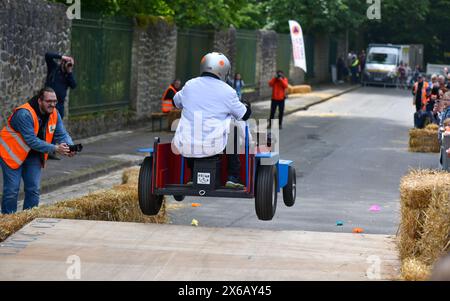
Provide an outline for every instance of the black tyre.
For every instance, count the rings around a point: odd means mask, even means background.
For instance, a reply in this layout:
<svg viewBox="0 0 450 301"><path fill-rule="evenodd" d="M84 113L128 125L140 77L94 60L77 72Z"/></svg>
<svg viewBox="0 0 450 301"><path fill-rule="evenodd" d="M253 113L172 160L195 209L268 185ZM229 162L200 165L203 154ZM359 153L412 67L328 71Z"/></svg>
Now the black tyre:
<svg viewBox="0 0 450 301"><path fill-rule="evenodd" d="M174 199L179 202L183 201L185 198L185 196L181 195L174 195Z"/></svg>
<svg viewBox="0 0 450 301"><path fill-rule="evenodd" d="M286 206L290 207L294 205L295 204L296 194L296 172L294 167L290 166L288 168L288 178L287 183L285 187L283 187L283 200Z"/></svg>
<svg viewBox="0 0 450 301"><path fill-rule="evenodd" d="M148 215L155 215L159 212L162 205L163 200L163 196L156 195L152 194L151 190L152 184L152 163L152 157L146 157L143 162L141 166L139 174L138 187L138 191L139 205L141 210L143 214Z"/></svg>
<svg viewBox="0 0 450 301"><path fill-rule="evenodd" d="M255 208L257 216L260 220L272 220L276 210L277 200L277 191L278 183L277 170L276 166L270 165L260 165L257 170L256 183Z"/></svg>

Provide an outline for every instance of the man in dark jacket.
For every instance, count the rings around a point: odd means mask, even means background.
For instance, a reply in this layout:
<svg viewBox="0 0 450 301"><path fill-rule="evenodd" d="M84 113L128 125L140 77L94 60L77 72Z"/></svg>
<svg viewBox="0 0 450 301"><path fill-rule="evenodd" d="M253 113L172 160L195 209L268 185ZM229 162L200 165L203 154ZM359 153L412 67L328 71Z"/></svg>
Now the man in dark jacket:
<svg viewBox="0 0 450 301"><path fill-rule="evenodd" d="M64 116L64 104L67 94L67 88L76 89L76 82L73 74L74 60L72 57L59 55L61 54L47 52L45 58L48 70L47 73L46 86L51 87L55 91L57 98L58 102L56 107L62 119ZM61 61L59 63L55 62L55 58Z"/></svg>

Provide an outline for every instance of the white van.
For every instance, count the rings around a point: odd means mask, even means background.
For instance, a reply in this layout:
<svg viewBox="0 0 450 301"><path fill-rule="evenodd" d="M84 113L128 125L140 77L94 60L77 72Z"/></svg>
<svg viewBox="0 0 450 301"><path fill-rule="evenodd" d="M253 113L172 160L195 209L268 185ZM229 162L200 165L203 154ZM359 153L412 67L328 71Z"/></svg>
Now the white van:
<svg viewBox="0 0 450 301"><path fill-rule="evenodd" d="M371 84L394 85L396 82L396 76L397 66L402 62L409 63L409 46L386 44L385 45L379 44L370 44L367 51L365 68L363 72L363 83L367 84Z"/></svg>

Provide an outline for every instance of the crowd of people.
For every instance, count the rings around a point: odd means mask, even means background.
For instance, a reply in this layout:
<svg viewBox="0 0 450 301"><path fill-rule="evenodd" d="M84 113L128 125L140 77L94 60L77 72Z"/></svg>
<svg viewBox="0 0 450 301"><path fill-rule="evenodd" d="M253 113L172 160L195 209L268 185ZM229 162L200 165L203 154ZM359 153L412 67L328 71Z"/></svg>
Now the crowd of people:
<svg viewBox="0 0 450 301"><path fill-rule="evenodd" d="M361 82L363 72L365 67L366 61L366 54L363 49L358 56L355 51L350 51L347 56L346 61L342 56L338 58L336 67L337 69L337 80L341 83L346 82L350 82L354 84Z"/></svg>
<svg viewBox="0 0 450 301"><path fill-rule="evenodd" d="M417 128L423 128L429 124L436 124L438 127L438 139L440 144L442 145L443 136L450 135L450 74L446 67L441 74L433 74L428 81L422 74L418 74L417 82L414 83L412 91L414 97L413 100L416 110L414 114L414 126ZM443 156L450 154L450 149L446 149L446 153L441 152L440 161L441 165L443 162Z"/></svg>
<svg viewBox="0 0 450 301"><path fill-rule="evenodd" d="M443 127L445 119L450 118L450 75L446 67L441 75L433 74L428 80L423 74L418 74L417 80L413 85L412 91L413 97L413 104L415 105L416 111L414 115L414 126L417 128L424 128L428 123L433 123Z"/></svg>

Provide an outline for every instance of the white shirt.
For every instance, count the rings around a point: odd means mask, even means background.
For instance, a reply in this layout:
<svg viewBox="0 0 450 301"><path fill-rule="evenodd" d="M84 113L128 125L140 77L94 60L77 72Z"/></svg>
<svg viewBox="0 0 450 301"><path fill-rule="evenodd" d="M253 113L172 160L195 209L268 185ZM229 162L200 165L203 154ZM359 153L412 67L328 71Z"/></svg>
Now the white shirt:
<svg viewBox="0 0 450 301"><path fill-rule="evenodd" d="M229 132L231 117L233 117L237 120L241 120L247 110L244 104L240 102L236 91L224 82L218 79L208 76L201 76L188 81L185 85L182 90L177 93L174 98L175 107L182 109L181 118L172 142L172 150L186 157L198 158L207 157L222 153L226 146Z"/></svg>

